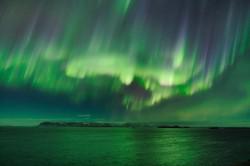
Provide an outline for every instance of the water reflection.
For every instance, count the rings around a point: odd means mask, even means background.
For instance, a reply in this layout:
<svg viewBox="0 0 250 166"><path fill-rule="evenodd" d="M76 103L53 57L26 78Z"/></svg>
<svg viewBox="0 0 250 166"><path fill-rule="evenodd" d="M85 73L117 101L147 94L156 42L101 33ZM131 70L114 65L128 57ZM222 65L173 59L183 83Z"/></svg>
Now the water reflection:
<svg viewBox="0 0 250 166"><path fill-rule="evenodd" d="M198 165L201 161L201 156L202 148L197 143L196 137L192 131L187 129L137 129L133 131L133 137L136 154L135 158L139 166L140 165L172 165L170 166L177 165Z"/></svg>
<svg viewBox="0 0 250 166"><path fill-rule="evenodd" d="M48 166L66 166L70 165L81 166L114 166L112 165L126 166L208 166L206 165L219 166L232 165L246 161L250 158L250 134L249 130L231 129L214 130L202 129L167 129L145 128L139 128L135 129L131 128L12 128L4 130L0 130L0 165L13 166L25 165Z"/></svg>

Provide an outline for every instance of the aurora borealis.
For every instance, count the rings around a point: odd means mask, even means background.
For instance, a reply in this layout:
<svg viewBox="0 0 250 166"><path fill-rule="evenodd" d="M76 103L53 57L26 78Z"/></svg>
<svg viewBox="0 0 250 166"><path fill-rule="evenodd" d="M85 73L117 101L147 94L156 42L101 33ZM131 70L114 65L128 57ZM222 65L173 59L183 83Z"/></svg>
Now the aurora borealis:
<svg viewBox="0 0 250 166"><path fill-rule="evenodd" d="M246 0L106 0L43 0L39 1L31 0L20 1L16 0L7 1L1 1L0 8L0 83L1 87L0 124L13 119L52 118L70 117L82 115L95 116L110 120L117 119L143 121L192 122L197 120L201 123L216 123L220 121L232 124L245 122L250 120L250 90L249 86L250 80L249 52L250 44L250 3ZM22 105L21 110L13 112L13 102L17 109Z"/></svg>

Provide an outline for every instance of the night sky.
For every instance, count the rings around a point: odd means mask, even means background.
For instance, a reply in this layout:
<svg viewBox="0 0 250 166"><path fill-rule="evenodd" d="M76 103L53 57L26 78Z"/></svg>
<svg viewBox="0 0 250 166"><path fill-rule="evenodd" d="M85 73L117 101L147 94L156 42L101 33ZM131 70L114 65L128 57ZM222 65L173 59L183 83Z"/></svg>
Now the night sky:
<svg viewBox="0 0 250 166"><path fill-rule="evenodd" d="M0 5L0 125L33 125L43 121L80 121L115 122L163 122L171 124L183 124L201 126L211 125L228 126L250 126L250 0L70 0L23 0L1 0Z"/></svg>

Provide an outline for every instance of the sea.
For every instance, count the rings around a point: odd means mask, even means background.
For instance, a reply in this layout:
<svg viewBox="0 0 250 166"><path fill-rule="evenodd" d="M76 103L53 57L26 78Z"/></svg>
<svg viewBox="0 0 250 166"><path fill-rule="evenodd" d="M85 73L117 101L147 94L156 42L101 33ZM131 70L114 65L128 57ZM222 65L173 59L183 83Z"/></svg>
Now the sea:
<svg viewBox="0 0 250 166"><path fill-rule="evenodd" d="M236 166L250 159L250 129L218 129L196 128L119 128L109 127L111 128L79 127L0 127L0 166L232 166Z"/></svg>

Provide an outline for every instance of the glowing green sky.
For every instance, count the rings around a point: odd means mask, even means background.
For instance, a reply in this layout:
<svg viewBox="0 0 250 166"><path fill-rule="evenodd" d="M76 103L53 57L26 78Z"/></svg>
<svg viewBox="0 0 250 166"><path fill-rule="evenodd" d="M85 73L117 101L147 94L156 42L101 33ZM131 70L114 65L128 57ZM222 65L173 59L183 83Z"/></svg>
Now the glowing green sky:
<svg viewBox="0 0 250 166"><path fill-rule="evenodd" d="M53 118L58 118L66 112L60 104L61 97L67 103L71 103L65 107L72 110L71 114L63 116L65 118L86 113L109 120L116 119L143 121L193 121L200 117L204 122L217 120L214 116L231 115L237 108L239 117L236 121L243 117L241 110L242 104L247 110L248 95L243 101L236 96L237 100L228 99L227 93L233 88L239 86L248 93L247 84L238 84L231 86L233 81L239 82L242 78L245 83L249 81L247 74L241 74L250 69L245 65L244 69L239 69L234 65L249 55L250 21L250 3L243 0L235 1L179 0L175 1L147 0L74 0L70 2L66 0L46 0L38 1L32 0L22 1L1 1L0 14L0 82L4 93L1 94L4 102L0 103L2 122L21 117L32 118L36 115L36 106L29 103L33 101L26 92L44 95L41 101L37 99L39 107L43 107L48 110L38 114L51 118L51 105L46 98L54 97L59 110ZM6 94L10 93L16 96L20 93L30 102L14 97L16 105L22 103L32 111L17 112L5 105L11 100ZM216 86L215 82L231 74L235 79L229 79L229 90L224 87L223 83ZM217 103L224 104L220 109ZM221 86L224 91L219 88L215 90L217 86ZM186 105L187 101L195 104ZM174 99L178 98L177 105ZM231 111L225 112L225 108ZM13 112L13 116L9 112Z"/></svg>

